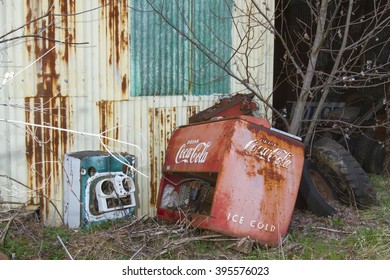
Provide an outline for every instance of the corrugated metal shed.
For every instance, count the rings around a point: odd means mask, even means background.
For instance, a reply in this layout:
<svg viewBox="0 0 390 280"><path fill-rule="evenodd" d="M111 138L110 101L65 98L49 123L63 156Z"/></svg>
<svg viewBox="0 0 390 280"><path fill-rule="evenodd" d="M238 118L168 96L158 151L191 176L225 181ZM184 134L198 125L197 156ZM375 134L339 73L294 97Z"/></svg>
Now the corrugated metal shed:
<svg viewBox="0 0 390 280"><path fill-rule="evenodd" d="M139 172L136 176L137 215L154 214L158 186L166 145L174 128L187 122L189 116L212 105L220 96L241 89L230 79L217 86L219 94L203 95L199 92L188 91L187 75L177 71L176 65L184 65L184 69L190 69L176 57L177 61L172 62L169 75L161 76L160 94L142 88L137 79L143 75L150 78L159 71L164 71L162 65L152 66L150 76L136 65L131 65L138 54L131 51L132 31L139 21L132 21L133 8L140 1L72 1L7 0L0 2L0 37L15 28L22 27L11 34L0 39L0 78L0 107L0 144L2 148L0 159L0 210L5 211L10 207L20 206L39 207L46 225L60 224L63 211L63 169L62 161L65 153L108 148L114 151L125 151L136 155ZM266 78L272 64L272 35L267 35L267 53L258 52L258 59L266 58L265 68L254 76L262 77L259 82L267 93L272 86L272 75ZM149 57L160 57L156 49L144 52L141 62L147 63ZM186 50L188 43L179 40L175 45ZM3 41L23 34L26 38ZM226 36L234 42L235 32ZM200 1L202 6L215 1ZM151 42L139 42L143 48ZM159 39L164 40L176 35L171 35ZM130 93L136 89L145 92ZM50 9L50 16L45 15Z"/></svg>

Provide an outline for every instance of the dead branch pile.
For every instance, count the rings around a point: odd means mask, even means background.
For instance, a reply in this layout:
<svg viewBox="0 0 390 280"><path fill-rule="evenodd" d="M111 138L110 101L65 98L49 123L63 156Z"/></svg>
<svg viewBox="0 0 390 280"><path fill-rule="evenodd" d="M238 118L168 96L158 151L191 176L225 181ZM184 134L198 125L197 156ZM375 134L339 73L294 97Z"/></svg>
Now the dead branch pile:
<svg viewBox="0 0 390 280"><path fill-rule="evenodd" d="M100 259L118 259L118 255L120 259L152 259L169 258L169 254L174 252L175 256L179 254L182 259L189 259L199 257L194 255L194 251L193 246L196 246L196 242L203 241L233 244L237 243L239 239L227 237L222 235L205 231L201 231L183 222L172 223L168 223L151 218L147 216L143 216L132 221L124 223L115 223L109 230L97 231L92 234L85 235L83 239L73 239L68 242L67 248L75 259L89 259L96 255Z"/></svg>

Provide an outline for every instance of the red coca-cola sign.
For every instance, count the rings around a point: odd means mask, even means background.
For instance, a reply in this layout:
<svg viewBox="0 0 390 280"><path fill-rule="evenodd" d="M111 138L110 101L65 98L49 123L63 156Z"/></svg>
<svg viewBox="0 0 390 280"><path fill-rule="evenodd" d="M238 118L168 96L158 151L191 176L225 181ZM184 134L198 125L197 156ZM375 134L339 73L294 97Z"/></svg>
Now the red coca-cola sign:
<svg viewBox="0 0 390 280"><path fill-rule="evenodd" d="M197 139L198 140L189 140L185 143L181 145L175 157L175 162L176 164L181 163L188 163L192 164L195 163L199 163L201 164L205 162L207 158L208 154L208 150L211 145L211 142L201 142Z"/></svg>
<svg viewBox="0 0 390 280"><path fill-rule="evenodd" d="M257 139L249 141L245 146L244 149L246 155L252 156L281 167L284 168L288 168L292 162L293 154L285 149L281 148L275 143L266 139Z"/></svg>

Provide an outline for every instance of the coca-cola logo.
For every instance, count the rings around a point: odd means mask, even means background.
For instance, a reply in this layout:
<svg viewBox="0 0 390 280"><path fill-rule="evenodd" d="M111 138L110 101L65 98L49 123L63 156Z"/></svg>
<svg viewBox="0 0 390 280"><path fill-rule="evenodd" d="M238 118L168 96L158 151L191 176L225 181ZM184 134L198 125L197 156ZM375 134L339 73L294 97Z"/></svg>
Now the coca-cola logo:
<svg viewBox="0 0 390 280"><path fill-rule="evenodd" d="M201 142L198 140L189 140L189 141L181 146L178 151L175 158L175 162L178 163L203 163L206 161L208 154L208 149L211 145L211 142Z"/></svg>
<svg viewBox="0 0 390 280"><path fill-rule="evenodd" d="M276 143L269 141L265 139L261 139L259 140L255 139L250 141L245 145L244 150L246 155L255 157L265 161L284 168L288 168L292 162L293 153L279 147Z"/></svg>

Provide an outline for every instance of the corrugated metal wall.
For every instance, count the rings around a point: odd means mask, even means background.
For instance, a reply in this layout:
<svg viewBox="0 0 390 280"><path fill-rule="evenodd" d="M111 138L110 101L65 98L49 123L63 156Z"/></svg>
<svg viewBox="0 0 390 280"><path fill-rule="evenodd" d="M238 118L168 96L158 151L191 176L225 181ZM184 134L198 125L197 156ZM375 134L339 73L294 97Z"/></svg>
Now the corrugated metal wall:
<svg viewBox="0 0 390 280"><path fill-rule="evenodd" d="M16 27L24 27L0 40L28 34L27 38L0 43L0 144L2 148L0 155L0 210L6 211L7 207L27 205L40 208L45 224L57 224L61 222L63 189L63 173L62 162L64 154L70 152L108 148L119 152L124 151L135 154L139 172L136 176L137 214L154 213L157 191L166 145L175 127L187 123L189 116L212 105L221 96L211 95L163 94L159 96L131 96L132 79L138 76L137 67L130 66L131 55L131 3L127 1L72 1L60 1L19 0L15 1L0 1L0 37ZM50 8L52 14L33 21L44 15ZM171 79L184 79L180 74ZM156 53L144 53L153 57ZM99 134L109 138L99 138Z"/></svg>
<svg viewBox="0 0 390 280"><path fill-rule="evenodd" d="M245 80L249 81L254 89L261 95L263 100L267 100L272 104L273 81L274 55L274 36L260 26L271 28L270 24L273 24L275 7L275 0L265 0L249 1L245 0L243 1L235 1L233 15L235 24L232 30L232 41L233 49L237 50L237 53L232 60L232 68L238 76ZM245 91L245 87L232 78L231 83L231 92ZM259 113L263 117L269 119L272 113L268 107L261 103ZM257 8L263 9L261 15L257 10ZM266 20L263 15L267 16Z"/></svg>
<svg viewBox="0 0 390 280"><path fill-rule="evenodd" d="M178 32L173 32L172 27L168 24L156 13L151 12L150 4L146 1L131 1L131 67L132 71L131 96L159 96L188 94L193 95L209 95L213 93L225 93L230 92L230 78L222 69L209 61L194 45L183 39L183 35L187 36L196 42L202 44L203 48L213 55L218 57L222 64L230 59L231 53L231 33L232 27L230 13L233 7L233 3L228 1L214 1L204 0L190 1L186 0L172 1L156 1L152 2L155 8L160 10L164 18L177 27ZM230 63L226 63L228 68Z"/></svg>

